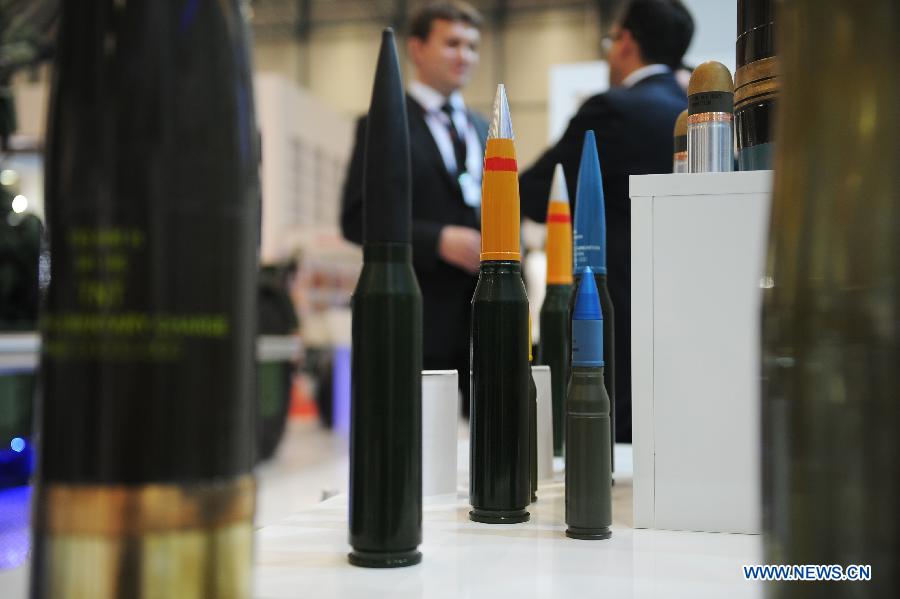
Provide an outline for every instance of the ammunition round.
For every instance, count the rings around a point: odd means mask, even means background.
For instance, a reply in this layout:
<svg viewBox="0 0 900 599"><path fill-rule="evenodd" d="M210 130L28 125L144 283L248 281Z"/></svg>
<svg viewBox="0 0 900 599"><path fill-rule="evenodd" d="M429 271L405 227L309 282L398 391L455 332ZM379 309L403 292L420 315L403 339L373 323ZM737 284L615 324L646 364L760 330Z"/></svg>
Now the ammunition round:
<svg viewBox="0 0 900 599"><path fill-rule="evenodd" d="M734 170L733 116L734 86L730 71L723 64L710 60L697 67L691 77L688 92L687 148L688 173L714 172L728 172Z"/></svg>
<svg viewBox="0 0 900 599"><path fill-rule="evenodd" d="M673 173L687 173L687 123L688 111L684 110L678 116L675 124L673 138Z"/></svg>

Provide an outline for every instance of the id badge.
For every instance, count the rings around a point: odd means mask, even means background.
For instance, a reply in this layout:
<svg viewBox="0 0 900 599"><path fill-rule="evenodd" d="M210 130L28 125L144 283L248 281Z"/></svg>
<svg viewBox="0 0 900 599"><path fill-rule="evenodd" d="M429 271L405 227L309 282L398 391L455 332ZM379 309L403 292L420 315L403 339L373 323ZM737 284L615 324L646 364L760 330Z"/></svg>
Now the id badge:
<svg viewBox="0 0 900 599"><path fill-rule="evenodd" d="M458 180L463 196L464 202L469 206L477 208L481 206L481 195L482 191L480 182L475 179L469 172L464 172L458 176Z"/></svg>

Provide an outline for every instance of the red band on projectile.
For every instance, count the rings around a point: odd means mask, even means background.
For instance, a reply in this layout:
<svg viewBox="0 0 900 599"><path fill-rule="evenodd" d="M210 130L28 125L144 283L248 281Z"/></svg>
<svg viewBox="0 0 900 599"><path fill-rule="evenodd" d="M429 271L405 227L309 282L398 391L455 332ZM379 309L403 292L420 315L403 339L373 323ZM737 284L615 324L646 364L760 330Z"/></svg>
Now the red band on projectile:
<svg viewBox="0 0 900 599"><path fill-rule="evenodd" d="M484 171L498 171L517 172L517 164L516 159L512 158L496 157L487 157L484 162Z"/></svg>
<svg viewBox="0 0 900 599"><path fill-rule="evenodd" d="M571 221L570 215L564 214L551 214L547 216L547 223L570 223Z"/></svg>

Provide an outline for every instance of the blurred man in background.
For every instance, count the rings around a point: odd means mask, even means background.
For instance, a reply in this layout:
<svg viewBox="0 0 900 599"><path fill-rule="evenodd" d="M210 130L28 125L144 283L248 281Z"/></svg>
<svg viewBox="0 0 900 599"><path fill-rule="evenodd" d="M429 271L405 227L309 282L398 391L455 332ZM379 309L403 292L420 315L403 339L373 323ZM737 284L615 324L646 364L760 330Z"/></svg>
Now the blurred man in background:
<svg viewBox="0 0 900 599"><path fill-rule="evenodd" d="M589 98L579 109L559 141L542 155L519 179L523 214L540 223L546 220L547 201L556 162L563 165L571 199L575 200L578 168L586 130L595 131L603 180L607 226L607 260L609 288L614 308L616 404L615 408L617 441L631 443L630 226L629 175L672 172L673 125L679 113L687 107L687 96L675 77L693 35L693 18L679 0L631 0L604 40L604 49L609 66L610 91Z"/></svg>
<svg viewBox="0 0 900 599"><path fill-rule="evenodd" d="M407 49L416 74L406 88L411 152L413 261L424 302L424 368L429 369L454 369L458 370L463 413L468 415L469 379L469 333L470 305L480 261L480 215L482 162L488 126L484 119L466 108L460 91L470 79L478 63L482 16L465 2L438 2L424 5L410 18ZM344 189L341 222L344 237L356 243L362 243L362 194L366 121L363 117L358 123L354 148Z"/></svg>

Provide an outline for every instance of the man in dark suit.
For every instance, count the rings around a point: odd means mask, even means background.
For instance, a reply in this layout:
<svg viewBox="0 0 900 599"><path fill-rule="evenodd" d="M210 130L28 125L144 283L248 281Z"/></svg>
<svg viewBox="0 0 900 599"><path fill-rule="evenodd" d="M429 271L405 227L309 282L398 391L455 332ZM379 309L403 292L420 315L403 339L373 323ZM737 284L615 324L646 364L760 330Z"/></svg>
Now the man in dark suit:
<svg viewBox="0 0 900 599"><path fill-rule="evenodd" d="M423 296L424 310L424 368L429 369L458 369L463 413L468 414L469 378L469 333L470 305L480 261L480 215L482 163L488 126L485 120L465 107L460 90L468 81L478 62L481 18L474 8L462 2L442 2L425 5L410 19L408 53L417 74L408 86L407 103L411 152L413 264ZM355 145L344 189L341 221L344 237L357 243L362 243L362 191L366 121L364 117L358 123Z"/></svg>
<svg viewBox="0 0 900 599"><path fill-rule="evenodd" d="M603 179L607 225L607 256L608 280L615 318L616 437L618 442L631 442L630 237L629 175L672 172L673 125L679 113L687 107L687 98L672 72L678 69L693 34L693 19L679 0L632 0L604 41L610 72L610 90L590 98L577 111L560 140L543 154L519 179L523 214L540 223L546 220L547 201L555 163L563 165L571 199L575 200L578 168L586 130L595 131Z"/></svg>

